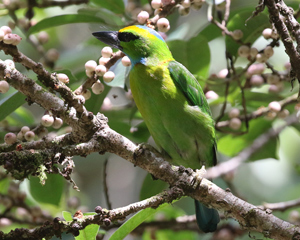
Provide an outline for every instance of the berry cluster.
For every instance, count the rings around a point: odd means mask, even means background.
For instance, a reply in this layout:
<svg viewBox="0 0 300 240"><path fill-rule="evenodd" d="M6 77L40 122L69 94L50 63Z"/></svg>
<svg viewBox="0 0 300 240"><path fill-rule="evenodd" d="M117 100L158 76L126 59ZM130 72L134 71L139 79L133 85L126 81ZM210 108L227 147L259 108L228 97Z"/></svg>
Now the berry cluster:
<svg viewBox="0 0 300 240"><path fill-rule="evenodd" d="M13 34L11 28L7 26L3 26L1 27L0 28L0 41L2 41L6 44L17 45L21 42L22 38L18 35L17 34Z"/></svg>

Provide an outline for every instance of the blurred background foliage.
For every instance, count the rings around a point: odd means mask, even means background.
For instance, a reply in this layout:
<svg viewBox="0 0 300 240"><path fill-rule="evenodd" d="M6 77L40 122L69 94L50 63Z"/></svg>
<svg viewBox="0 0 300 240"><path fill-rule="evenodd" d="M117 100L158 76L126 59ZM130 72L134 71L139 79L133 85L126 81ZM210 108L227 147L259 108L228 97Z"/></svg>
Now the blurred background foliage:
<svg viewBox="0 0 300 240"><path fill-rule="evenodd" d="M17 23L13 32L24 38L17 49L34 60L44 63L48 71L66 73L70 79L69 87L74 91L86 79L84 63L89 60L98 60L101 54L101 48L105 46L92 36L92 32L102 30L117 30L125 26L137 23L135 18L142 9L149 11L151 17L154 13L147 0L126 1L120 0L92 0L85 4L62 7L33 8L34 15L30 21L24 17L28 11L25 0L10 0L11 9L6 8L0 9L0 26ZM164 182L153 180L145 171L114 155L108 154L100 155L96 153L85 157L74 157L76 167L73 177L81 192L76 191L58 175L49 175L44 187L35 176L20 182L20 191L26 193L26 203L32 207L40 207L45 214L51 216L61 216L64 210L74 213L78 208L85 212L93 212L96 205L107 207L103 185L105 160L107 161L106 176L109 197L113 208L121 207L151 196L168 187ZM209 100L215 120L219 117L225 98L225 80L219 77L219 72L227 67L225 51L229 51L234 58L234 65L237 71L242 71L250 61L238 56L237 52L240 45L229 37L225 37L220 29L208 21L208 16L224 11L224 1L217 2L218 6L215 6L208 0L199 11L191 8L189 15L181 16L176 10L168 16L171 28L166 34L166 40L176 60L184 64L198 79L205 91L212 90L218 94L218 98ZM213 181L223 189L230 187L233 193L251 203L259 205L265 202L280 202L299 198L300 186L299 163L300 148L299 126L292 126L285 129L278 138L272 140L247 163L242 166L235 172ZM105 91L99 95L92 94L91 98L85 104L86 108L94 114L101 110L108 118L110 127L137 143L148 142L154 144L145 125L130 96L124 87L129 69L122 66L119 61L112 69L117 77L110 83L105 85ZM2 139L9 129L17 131L23 126L35 127L39 124L45 110L34 104L30 106L25 102L25 97L11 87L8 93L0 94L0 138ZM255 9L257 1L232 0L228 25L229 30L241 29L244 34L243 41L260 50L265 48L270 41L263 38L261 33L265 28L270 27L267 10L245 23ZM237 133L247 130L245 123L238 131L227 128L227 132L217 131L219 162L226 161L252 143L254 139L265 132L271 127L280 125L283 119L262 117L250 120L248 133L241 135ZM298 92L298 84L292 88L290 82L284 82L282 91L269 94L267 82L259 87L250 87L244 90L248 114L263 106L267 107L271 101L279 101ZM150 216L148 220L164 220L187 214L195 214L192 199L184 198L173 205L169 205L157 214ZM230 109L237 108L243 112L241 92L237 82L232 81L227 98L227 106L222 121L227 120ZM268 61L279 73L287 71L284 66L290 61L280 40L279 46L274 48L274 54ZM199 239L198 234L190 231L176 232L162 230L155 233L155 239ZM56 49L60 56L53 66L47 66L44 57L50 49ZM0 193L6 195L11 187L12 178L2 177L0 181ZM299 207L283 212L274 212L274 214L285 220L291 221L291 215L299 214ZM8 224L0 220L0 230L7 232L16 227L30 227L11 222ZM49 40L39 48L34 43L42 31L47 33ZM16 68L27 76L38 81L34 73L25 69L22 65L16 63ZM153 233L146 230L142 236L129 236L125 239L153 239ZM49 134L59 135L66 131L64 126L59 130L49 128ZM26 219L20 207L13 210L18 218ZM200 239L219 239L212 234L204 234ZM296 10L299 4L294 1L284 1ZM221 222L238 226L235 221L228 219ZM11 59L0 51L0 60ZM294 112L294 104L286 107L290 113ZM234 239L249 239L248 233ZM0 212L5 212L6 206L2 202ZM114 229L105 234L105 240L111 235ZM74 239L69 235L64 235L62 239ZM247 77L242 75L240 81L245 82ZM35 24L28 29L28 21ZM259 234L250 234L262 238ZM37 1L40 5L45 2Z"/></svg>

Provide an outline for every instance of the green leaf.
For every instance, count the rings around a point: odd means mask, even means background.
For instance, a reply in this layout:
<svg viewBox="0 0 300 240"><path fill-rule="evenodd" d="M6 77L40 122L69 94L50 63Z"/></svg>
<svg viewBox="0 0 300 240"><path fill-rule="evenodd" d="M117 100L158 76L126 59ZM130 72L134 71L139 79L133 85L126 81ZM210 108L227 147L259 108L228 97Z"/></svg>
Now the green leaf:
<svg viewBox="0 0 300 240"><path fill-rule="evenodd" d="M77 240L95 240L96 238L97 232L98 234L99 226L96 224L89 224L85 229L78 231L81 233L76 237L74 238ZM96 215L96 213L91 213L92 212L88 213L83 213L84 216Z"/></svg>
<svg viewBox="0 0 300 240"><path fill-rule="evenodd" d="M168 184L158 179L159 180L154 180L151 174L147 174L145 178L142 186L140 192L140 200L143 200L155 195L161 192L168 187Z"/></svg>
<svg viewBox="0 0 300 240"><path fill-rule="evenodd" d="M265 28L270 26L269 18L268 17L265 13L261 13L253 18L246 22L247 19L252 15L252 11L247 10L238 13L233 16L230 20L227 25L227 27L229 31L233 31L238 29L242 31L243 33L243 38L241 39L245 44L248 43L253 44L256 39L260 36L262 32ZM237 52L240 45L235 42L230 36L226 36L225 42L227 51L233 56L237 56Z"/></svg>
<svg viewBox="0 0 300 240"><path fill-rule="evenodd" d="M222 32L217 26L213 24L209 24L208 26L204 28L201 32L201 35L205 36L208 42L210 42L210 41L222 36Z"/></svg>
<svg viewBox="0 0 300 240"><path fill-rule="evenodd" d="M0 121L2 121L4 119L18 108L23 104L25 103L25 96L21 93L17 91L13 93L0 101Z"/></svg>
<svg viewBox="0 0 300 240"><path fill-rule="evenodd" d="M161 205L156 209L148 208L140 211L129 219L120 227L115 231L109 239L110 240L118 240L123 239L138 226L148 218L170 204L166 203Z"/></svg>
<svg viewBox="0 0 300 240"><path fill-rule="evenodd" d="M181 239L195 240L199 239L199 237L198 233L192 231L186 230L178 231L174 231L169 229L165 229L163 230L159 230L154 232L152 231L145 231L143 235L143 240L150 240L155 239L166 240L170 239L175 240L183 240Z"/></svg>
<svg viewBox="0 0 300 240"><path fill-rule="evenodd" d="M221 153L226 155L232 157L236 155L241 151L252 144L254 140L266 131L272 127L272 122L262 118L258 119L252 119L249 123L249 132L243 135L236 136L229 134L219 139L217 143L218 149ZM278 140L275 138L271 138L267 144L251 156L249 160L253 161L268 158L272 158L277 159L277 144Z"/></svg>
<svg viewBox="0 0 300 240"><path fill-rule="evenodd" d="M115 13L120 14L124 13L125 9L125 6L123 0L107 0L103 1L95 0L91 0L91 2L98 6L105 8Z"/></svg>
<svg viewBox="0 0 300 240"><path fill-rule="evenodd" d="M168 42L168 45L172 53L175 60L181 63L193 74L201 76L205 78L208 77L209 72L210 58L210 51L209 47L208 42L200 33L199 35L187 41L176 40Z"/></svg>
<svg viewBox="0 0 300 240"><path fill-rule="evenodd" d="M37 201L42 203L46 203L58 206L63 193L64 189L65 182L63 177L57 174L47 174L47 179L45 183L45 185L41 185L40 180L38 177L31 177L29 181L30 192L33 198Z"/></svg>
<svg viewBox="0 0 300 240"><path fill-rule="evenodd" d="M87 14L96 16L100 18L109 25L114 27L115 26L124 26L124 20L121 14L120 16L116 15L114 12L107 11L107 9L101 8L81 8L83 9L79 9L78 12L80 14ZM101 25L100 27L102 27Z"/></svg>
<svg viewBox="0 0 300 240"><path fill-rule="evenodd" d="M73 221L73 218L71 213L66 211L63 211L62 214L63 218L67 221Z"/></svg>
<svg viewBox="0 0 300 240"><path fill-rule="evenodd" d="M60 15L44 19L39 22L30 28L27 34L28 35L35 33L48 28L74 23L103 23L102 19L98 17L90 15L72 14L68 14L66 15Z"/></svg>
<svg viewBox="0 0 300 240"><path fill-rule="evenodd" d="M34 124L35 120L33 114L29 110L22 106L18 108L6 118L7 121L10 126L21 126L19 125L26 126L30 126Z"/></svg>

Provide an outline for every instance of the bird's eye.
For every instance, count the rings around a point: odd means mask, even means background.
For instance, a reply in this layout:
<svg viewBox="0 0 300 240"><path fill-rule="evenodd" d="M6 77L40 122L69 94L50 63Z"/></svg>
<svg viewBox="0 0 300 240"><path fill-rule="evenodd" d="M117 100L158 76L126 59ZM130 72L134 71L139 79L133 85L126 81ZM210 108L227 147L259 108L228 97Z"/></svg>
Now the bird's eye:
<svg viewBox="0 0 300 240"><path fill-rule="evenodd" d="M118 39L121 41L126 42L130 42L130 41L138 39L139 37L133 34L134 33L126 32L119 32L118 35Z"/></svg>

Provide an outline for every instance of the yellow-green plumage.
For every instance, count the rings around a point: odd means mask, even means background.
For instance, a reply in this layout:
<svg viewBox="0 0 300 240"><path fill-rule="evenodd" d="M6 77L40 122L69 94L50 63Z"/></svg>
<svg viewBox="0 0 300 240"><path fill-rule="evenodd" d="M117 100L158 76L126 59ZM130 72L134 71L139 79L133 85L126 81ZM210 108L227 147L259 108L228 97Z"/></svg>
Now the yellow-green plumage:
<svg viewBox="0 0 300 240"><path fill-rule="evenodd" d="M181 165L195 169L201 168L202 165L212 166L213 162L206 164L206 161L212 159L214 148L214 139L211 138L214 136L214 131L212 119L207 114L203 112L197 107L190 106L186 98L180 89L178 89L171 77L168 67L169 62L158 62L157 66L146 66L138 62L130 73L130 84L131 90L138 108L142 115L151 134L160 150L164 150L171 158L173 164Z"/></svg>
<svg viewBox="0 0 300 240"><path fill-rule="evenodd" d="M200 85L191 73L182 65L174 60L165 42L157 32L149 28L142 26L131 26L115 32L97 32L92 34L103 42L120 49L129 57L132 63L132 68L130 74L130 87L137 106L151 134L157 145L163 154L167 155L171 162L176 165L181 165L195 169L200 169L202 165L211 166L216 165L215 138L214 122L210 114L210 110ZM196 201L196 216L199 227L205 232L215 231L219 218L216 210L208 208Z"/></svg>

